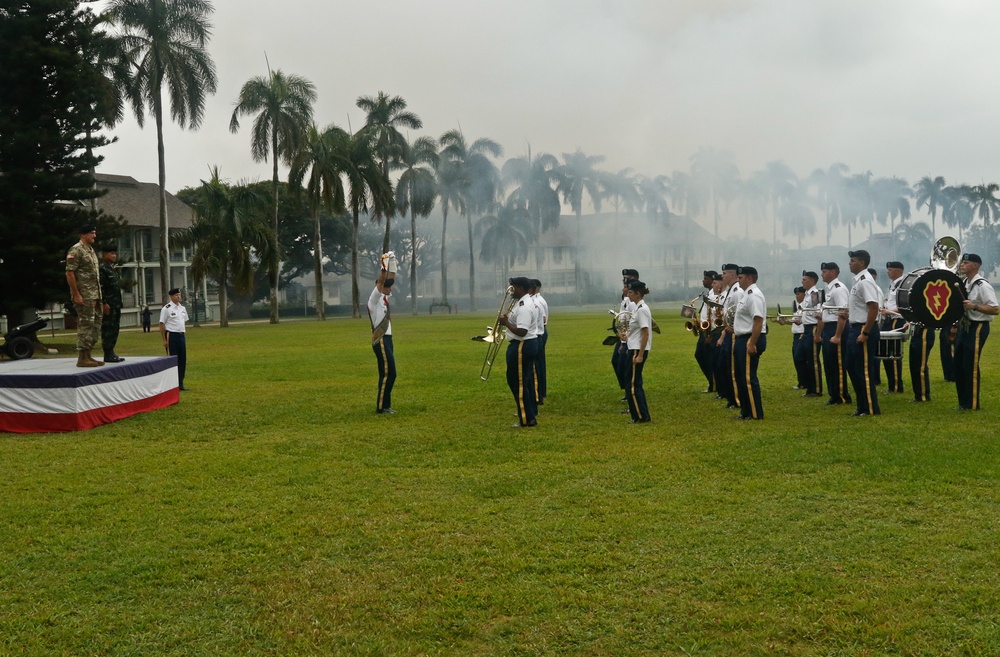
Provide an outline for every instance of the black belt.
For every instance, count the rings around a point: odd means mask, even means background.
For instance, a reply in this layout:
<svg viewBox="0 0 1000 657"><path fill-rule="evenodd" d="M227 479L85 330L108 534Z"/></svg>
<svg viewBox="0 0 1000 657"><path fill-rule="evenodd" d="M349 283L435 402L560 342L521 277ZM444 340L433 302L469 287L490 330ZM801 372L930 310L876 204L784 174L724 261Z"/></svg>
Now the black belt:
<svg viewBox="0 0 1000 657"><path fill-rule="evenodd" d="M849 326L856 327L863 326L864 324L864 322L853 322L849 324L851 325Z"/></svg>

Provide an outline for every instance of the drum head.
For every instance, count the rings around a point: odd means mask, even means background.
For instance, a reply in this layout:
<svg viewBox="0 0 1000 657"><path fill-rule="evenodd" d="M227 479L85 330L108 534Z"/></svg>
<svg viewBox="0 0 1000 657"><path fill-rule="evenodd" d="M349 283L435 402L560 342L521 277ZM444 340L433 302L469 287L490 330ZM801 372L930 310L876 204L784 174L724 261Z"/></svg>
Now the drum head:
<svg viewBox="0 0 1000 657"><path fill-rule="evenodd" d="M963 305L962 284L958 275L948 270L925 267L910 272L904 276L897 292L897 302L900 313L907 321L917 323L933 328L940 328L952 325L961 319L964 313Z"/></svg>

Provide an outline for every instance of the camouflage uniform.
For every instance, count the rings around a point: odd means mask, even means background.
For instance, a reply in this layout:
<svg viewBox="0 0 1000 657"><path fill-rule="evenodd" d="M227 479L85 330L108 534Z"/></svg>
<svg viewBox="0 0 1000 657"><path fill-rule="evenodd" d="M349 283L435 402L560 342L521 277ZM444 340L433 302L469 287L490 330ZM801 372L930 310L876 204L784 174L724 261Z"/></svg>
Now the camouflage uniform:
<svg viewBox="0 0 1000 657"><path fill-rule="evenodd" d="M109 305L109 312L103 319L101 330L102 345L106 361L115 357L114 350L119 336L121 312L123 305L123 301L119 275L115 267L107 262L102 260L100 267L100 286L102 293L102 303Z"/></svg>
<svg viewBox="0 0 1000 657"><path fill-rule="evenodd" d="M71 271L75 273L77 288L83 299L84 304L74 304L78 318L77 351L88 351L93 348L101 331L103 312L101 300L101 288L99 274L99 262L95 249L81 241L71 247L66 258L66 271Z"/></svg>

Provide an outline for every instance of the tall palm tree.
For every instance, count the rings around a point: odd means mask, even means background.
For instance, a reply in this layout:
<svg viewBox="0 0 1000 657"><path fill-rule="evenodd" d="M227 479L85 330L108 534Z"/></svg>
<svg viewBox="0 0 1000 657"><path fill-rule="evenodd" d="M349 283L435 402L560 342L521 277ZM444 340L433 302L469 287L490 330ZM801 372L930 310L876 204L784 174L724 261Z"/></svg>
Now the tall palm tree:
<svg viewBox="0 0 1000 657"><path fill-rule="evenodd" d="M207 50L211 28L208 18L212 11L212 4L206 0L112 0L106 13L119 29L119 37L127 60L133 63L132 80L128 96L138 123L142 127L147 106L154 117L157 135L159 202L159 262L162 299L166 299L170 281L165 161L163 133L163 92L166 85L172 119L182 128L198 129L203 118L207 95L216 92L217 79L215 66Z"/></svg>
<svg viewBox="0 0 1000 657"><path fill-rule="evenodd" d="M802 180L790 185L788 189L783 193L783 201L779 207L778 214L783 230L783 234L794 234L797 239L797 247L801 252L803 236L815 234L816 226L815 216L810 206L812 200L808 193L808 180Z"/></svg>
<svg viewBox="0 0 1000 657"><path fill-rule="evenodd" d="M975 216L974 208L970 200L973 195L972 186L962 184L958 185L945 187L942 192L946 200L942 208L942 218L946 225L957 227L959 231L959 240L961 240L964 232L970 228Z"/></svg>
<svg viewBox="0 0 1000 657"><path fill-rule="evenodd" d="M253 124L251 143L251 151L254 162L272 160L273 232L279 236L279 186L278 163L281 158L287 165L298 148L312 122L313 104L317 98L313 83L298 75L286 75L281 70L269 71L268 76L257 76L247 81L242 87L230 120L229 130L234 133L240 128L239 118L243 115L256 115ZM273 255L268 271L269 283L270 323L279 322L278 297L278 279L280 254L276 251Z"/></svg>
<svg viewBox="0 0 1000 657"><path fill-rule="evenodd" d="M713 210L714 232L716 243L719 242L720 203L727 201L733 197L740 171L732 161L732 154L727 151L718 151L712 148L702 147L691 159L691 177L693 185L700 195L703 203L711 204Z"/></svg>
<svg viewBox="0 0 1000 657"><path fill-rule="evenodd" d="M639 175L635 187L640 206L645 214L651 225L658 219L666 219L670 217L670 210L668 201L670 180L668 176L662 175L651 177Z"/></svg>
<svg viewBox="0 0 1000 657"><path fill-rule="evenodd" d="M371 215L387 213L393 202L393 187L386 173L382 170L378 155L373 149L370 135L362 131L348 137L338 148L338 156L342 163L342 172L347 184L347 205L352 217L351 259L352 275L352 317L360 318L360 303L359 282L360 268L358 254L359 220L361 212Z"/></svg>
<svg viewBox="0 0 1000 657"><path fill-rule="evenodd" d="M502 191L499 170L491 159L503 156L503 148L496 142L487 138L481 138L468 145L460 130L451 130L442 135L440 142L442 146L441 156L451 162L457 167L468 234L470 265L470 310L476 310L475 261L472 216L485 214L493 209L498 201Z"/></svg>
<svg viewBox="0 0 1000 657"><path fill-rule="evenodd" d="M816 196L819 206L823 210L826 220L826 245L830 247L833 227L839 225L843 220L843 209L845 201L845 178L849 170L847 166L841 163L834 163L826 169L816 169L809 177L810 184L816 188Z"/></svg>
<svg viewBox="0 0 1000 657"><path fill-rule="evenodd" d="M536 237L551 229L558 227L561 211L561 205L556 187L559 183L558 160L552 155L545 153L532 157L529 149L527 157L512 158L506 161L500 170L505 185L516 185L509 197L522 203L528 213ZM543 264L543 250L536 245L536 270L541 271Z"/></svg>
<svg viewBox="0 0 1000 657"><path fill-rule="evenodd" d="M105 13L97 16L85 15L92 21L91 28L100 36L95 41L95 49L90 53L92 65L100 75L98 79L99 91L95 107L95 111L101 125L110 129L123 120L126 100L132 92L131 81L131 73L134 65L129 59L121 39L118 35L107 32L105 28L113 22L109 14ZM92 143L92 130L89 125L86 131L87 158L93 160ZM96 197L90 199L91 210L96 210ZM95 176L95 166L91 165L90 170L91 175Z"/></svg>
<svg viewBox="0 0 1000 657"><path fill-rule="evenodd" d="M396 195L395 204L404 217L408 211L411 218L410 281L411 313L417 315L417 253L416 216L427 217L434 208L436 195L436 184L434 168L438 161L436 140L429 137L420 137L412 144L405 144L396 165L402 172L396 187Z"/></svg>
<svg viewBox="0 0 1000 657"><path fill-rule="evenodd" d="M787 193L791 190L798 179L793 170L781 160L767 163L764 169L752 174L752 180L766 190L772 216L772 240L773 256L777 257L778 252L777 239L777 226L779 222L779 209Z"/></svg>
<svg viewBox="0 0 1000 657"><path fill-rule="evenodd" d="M932 177L926 176L918 181L915 186L915 205L918 210L926 206L932 220L931 227L932 238L936 237L936 218L938 210L943 208L947 200L943 190L947 187L945 178L941 176Z"/></svg>
<svg viewBox="0 0 1000 657"><path fill-rule="evenodd" d="M380 161L383 173L388 176L390 169L390 162L400 157L407 141L398 128L415 129L422 129L422 120L414 113L406 110L407 102L400 96L390 96L380 91L375 97L365 96L359 97L356 102L357 107L367 113L366 123L362 130L368 133L373 142L373 147ZM383 241L383 253L389 250L392 217L395 213L395 207L390 205L374 215L375 220L385 216L385 233Z"/></svg>
<svg viewBox="0 0 1000 657"><path fill-rule="evenodd" d="M228 327L228 287L231 282L237 295L252 291L256 261L267 257L276 247L276 242L267 222L267 198L256 186L243 183L232 187L221 179L218 167L213 167L211 179L196 190L194 206L196 217L194 225L178 234L179 243L195 246L195 254L192 260L192 274L197 284L208 276L214 277L219 283L220 327Z"/></svg>
<svg viewBox="0 0 1000 657"><path fill-rule="evenodd" d="M340 175L344 167L343 152L349 140L347 133L333 124L321 132L314 124L308 128L306 136L290 159L289 187L296 193L300 193L304 182L309 208L313 222L313 244L316 316L319 321L325 320L325 299L323 289L323 269L324 263L320 222L320 211L323 207L329 214L340 213L346 211L344 186Z"/></svg>
<svg viewBox="0 0 1000 657"><path fill-rule="evenodd" d="M574 259L575 281L578 303L582 303L581 242L582 210L584 194L589 198L595 211L599 212L603 195L602 181L605 177L604 173L594 167L604 161L604 156L589 156L578 150L574 153L563 153L563 163L558 169L561 179L557 190L561 195L565 203L569 205L576 217L576 242Z"/></svg>
<svg viewBox="0 0 1000 657"><path fill-rule="evenodd" d="M751 221L758 222L764 220L766 216L768 197L766 190L762 187L760 179L752 177L746 180L742 179L737 180L735 199L738 214L743 220L745 228L745 238L749 240L750 234L749 228Z"/></svg>
<svg viewBox="0 0 1000 657"><path fill-rule="evenodd" d="M996 193L1000 190L1000 186L996 183L983 183L979 185L972 186L970 194L968 198L976 215L982 220L983 226L987 226L1000 216L1000 199L996 198Z"/></svg>
<svg viewBox="0 0 1000 657"><path fill-rule="evenodd" d="M911 215L910 199L912 195L912 191L906 180L896 177L876 179L872 184L872 197L876 217L880 224L889 223L890 235L895 234L895 222L897 218L902 222L908 221ZM893 258L897 254L893 251ZM895 242L893 242L893 249L895 248Z"/></svg>
<svg viewBox="0 0 1000 657"><path fill-rule="evenodd" d="M534 228L525 204L517 199L509 199L506 203L500 207L496 213L483 216L477 224L476 231L482 234L480 257L486 262L495 264L500 267L501 280L506 282L511 269L518 260L527 258L529 243L535 239Z"/></svg>
<svg viewBox="0 0 1000 657"><path fill-rule="evenodd" d="M872 180L872 174L869 170L863 173L853 175L846 180L845 187L845 203L844 218L848 228L848 244L849 248L853 246L852 239L852 227L856 224L867 225L871 227L875 213L871 190Z"/></svg>
<svg viewBox="0 0 1000 657"><path fill-rule="evenodd" d="M440 153L435 166L435 176L438 196L440 200L443 219L442 228L441 251L441 287L442 301L447 304L448 300L447 293L447 229L449 208L456 210L461 215L465 214L466 208L463 196L463 180L460 165L444 156L444 152Z"/></svg>

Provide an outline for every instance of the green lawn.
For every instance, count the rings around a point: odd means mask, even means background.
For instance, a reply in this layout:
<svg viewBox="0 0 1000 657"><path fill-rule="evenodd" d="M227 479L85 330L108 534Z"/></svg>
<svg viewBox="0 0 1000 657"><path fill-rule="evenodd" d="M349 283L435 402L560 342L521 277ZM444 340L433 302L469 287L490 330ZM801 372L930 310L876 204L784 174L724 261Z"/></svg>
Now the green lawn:
<svg viewBox="0 0 1000 657"><path fill-rule="evenodd" d="M998 567L1000 560L1000 465L996 418L1000 408L1000 343L986 345L983 412L959 414L953 386L944 383L935 362L931 404L910 404L911 395L881 395L882 417L860 419L792 390L789 328L773 326L761 366L766 421L740 424L708 394L693 360L694 341L674 309L654 313L662 328L645 371L653 423L632 426L623 414L603 338L611 319L602 308L570 315L555 308L549 344L549 395L536 428L518 431L501 361L488 382L478 380L486 345L470 341L494 316L394 316L398 378L391 415L374 415L376 375L367 319L190 328L187 387L180 404L81 433L0 436L0 655L1000 655ZM123 333L120 355L160 354L159 335Z"/></svg>

